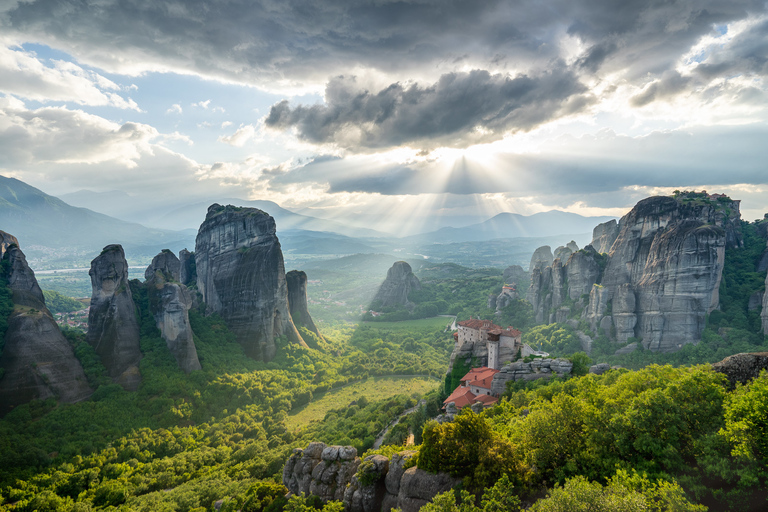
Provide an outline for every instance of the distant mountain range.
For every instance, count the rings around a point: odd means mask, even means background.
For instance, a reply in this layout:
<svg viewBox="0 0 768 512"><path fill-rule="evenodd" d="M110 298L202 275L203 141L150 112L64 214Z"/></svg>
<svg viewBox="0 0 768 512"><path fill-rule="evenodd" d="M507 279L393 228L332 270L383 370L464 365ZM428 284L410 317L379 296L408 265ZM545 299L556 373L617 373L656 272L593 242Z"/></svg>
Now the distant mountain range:
<svg viewBox="0 0 768 512"><path fill-rule="evenodd" d="M61 257L68 263L78 254L85 255L99 250L111 243L120 243L132 254L156 254L162 247L177 250L194 244L194 231L183 232L148 228L139 224L122 221L84 208L74 207L19 180L0 176L0 229L17 237L25 253L33 258L50 253Z"/></svg>
<svg viewBox="0 0 768 512"><path fill-rule="evenodd" d="M404 238L411 241L438 243L464 242L511 238L544 237L562 235L591 234L594 227L599 224L615 218L606 216L586 217L573 213L553 210L527 216L507 212L499 214L483 222L459 228L447 227L431 232Z"/></svg>

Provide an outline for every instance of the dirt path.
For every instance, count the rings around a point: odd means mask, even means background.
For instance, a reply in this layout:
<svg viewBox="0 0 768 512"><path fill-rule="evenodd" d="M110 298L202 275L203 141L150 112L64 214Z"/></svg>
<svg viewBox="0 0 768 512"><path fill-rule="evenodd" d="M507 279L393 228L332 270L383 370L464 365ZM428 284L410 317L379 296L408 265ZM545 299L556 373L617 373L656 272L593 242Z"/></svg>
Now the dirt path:
<svg viewBox="0 0 768 512"><path fill-rule="evenodd" d="M424 401L419 401L415 406L406 410L402 413L387 426L379 435L376 439L373 445L373 448L376 449L380 448L383 441L385 437L389 430L397 424L401 418L417 410L421 405L425 405ZM408 439L412 439L412 433Z"/></svg>

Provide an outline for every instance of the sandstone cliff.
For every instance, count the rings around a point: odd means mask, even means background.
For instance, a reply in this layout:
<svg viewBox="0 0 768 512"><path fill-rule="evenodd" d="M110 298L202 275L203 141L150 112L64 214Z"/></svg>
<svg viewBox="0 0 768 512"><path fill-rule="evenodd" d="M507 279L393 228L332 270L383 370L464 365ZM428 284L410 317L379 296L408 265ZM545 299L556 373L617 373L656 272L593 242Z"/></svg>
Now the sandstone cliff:
<svg viewBox="0 0 768 512"><path fill-rule="evenodd" d="M550 246L543 246L536 249L533 254L530 262L528 271L531 272L538 266L546 267L552 264L554 259Z"/></svg>
<svg viewBox="0 0 768 512"><path fill-rule="evenodd" d="M595 333L603 332L624 345L632 337L641 338L645 348L656 351L672 351L699 340L708 314L720 304L718 294L726 248L742 246L740 226L739 203L726 198L715 200L703 196L652 197L639 202L618 224L618 232L606 257L600 254L613 236L610 222L595 228L595 242L600 248L588 247L571 255L567 262L555 260L551 266L534 270L528 295L538 322L562 321L575 313L587 320Z"/></svg>
<svg viewBox="0 0 768 512"><path fill-rule="evenodd" d="M154 317L158 328L168 348L176 360L180 369L188 373L192 371L201 369L194 341L188 313L193 303L192 293L183 284L179 283L181 265L179 259L170 251L164 250L154 258L145 273L150 312Z"/></svg>
<svg viewBox="0 0 768 512"><path fill-rule="evenodd" d="M196 286L196 279L197 279L194 253L189 252L187 249L182 249L179 254L179 263L180 269L179 274L179 282L186 286Z"/></svg>
<svg viewBox="0 0 768 512"><path fill-rule="evenodd" d="M762 309L761 313L762 327L762 332L768 336L768 276L767 274L765 284L765 290L762 301Z"/></svg>
<svg viewBox="0 0 768 512"><path fill-rule="evenodd" d="M288 301L288 291L281 248L277 237L274 219L266 213L257 209L213 204L208 210L205 221L201 225L196 239L195 258L197 277L197 287L206 305L206 311L219 313L234 333L248 356L267 361L271 360L276 352L275 337L283 335L293 342L304 344L291 318Z"/></svg>
<svg viewBox="0 0 768 512"><path fill-rule="evenodd" d="M401 305L405 305L409 303L408 296L412 290L421 290L421 285L418 279L413 273L409 264L404 261L398 261L388 270L386 279L381 285L374 298L373 302L385 307Z"/></svg>
<svg viewBox="0 0 768 512"><path fill-rule="evenodd" d="M91 394L84 372L71 347L60 331L45 303L44 298L33 272L29 267L15 237L0 231L0 259L2 266L0 273L0 285L8 288L12 294L13 310L6 321L8 325L0 351L0 415L3 415L16 406L38 398L42 400L53 397L68 403L83 400Z"/></svg>
<svg viewBox="0 0 768 512"><path fill-rule="evenodd" d="M298 327L304 327L320 337L320 334L309 313L307 303L307 276L305 272L296 270L292 270L286 274L286 278L288 291L288 298L290 313L294 323Z"/></svg>
<svg viewBox="0 0 768 512"><path fill-rule="evenodd" d="M415 453L407 451L396 454L390 459L380 455L372 455L360 460L354 447L328 446L323 443L313 442L304 449L295 449L283 468L283 483L292 494L316 495L326 502L332 500L343 501L346 510L350 512L388 512L393 508L398 508L403 512L416 512L437 494L449 490L462 481L443 473L431 474L414 467L405 468Z"/></svg>
<svg viewBox="0 0 768 512"><path fill-rule="evenodd" d="M141 358L140 343L140 332L131 291L128 281L128 268L123 249L120 245L109 245L92 261L89 273L92 284L92 294L86 339L95 349L112 378L127 390L137 390L141 380L139 364Z"/></svg>

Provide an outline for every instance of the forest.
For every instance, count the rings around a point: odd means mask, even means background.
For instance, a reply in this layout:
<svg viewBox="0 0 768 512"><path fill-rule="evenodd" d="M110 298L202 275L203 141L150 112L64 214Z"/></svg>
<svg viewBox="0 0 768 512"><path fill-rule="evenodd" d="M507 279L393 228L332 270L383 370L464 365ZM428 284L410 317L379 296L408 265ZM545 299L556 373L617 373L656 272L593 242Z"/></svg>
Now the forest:
<svg viewBox="0 0 768 512"><path fill-rule="evenodd" d="M179 370L146 308L146 291L134 281L131 288L140 314L143 383L137 392L129 392L112 383L81 330L64 330L96 393L87 401L65 406L48 399L20 406L0 420L0 511L88 511L92 510L159 511L279 511L342 510L340 503L323 504L305 496L286 499L280 473L291 451L313 441L354 446L360 455L397 453L412 433L419 469L448 472L464 480L459 489L437 496L426 511L554 510L760 510L768 497L768 374L735 388L707 364L735 353L767 350L756 312L748 307L747 298L762 288L766 273L752 271L765 245L753 223L743 223L745 250L727 252L720 294L724 307L710 316L701 342L668 355L641 350L618 357L610 340L596 335L591 354L584 354L574 327L567 324L535 325L530 304L521 298L498 312L488 307L488 299L504 285L499 269L468 269L447 263L419 269L422 289L408 297L417 305L413 311L393 310L372 322L319 321L322 337L300 330L310 349L279 339L277 357L268 363L248 359L221 318L189 311L202 370L187 375ZM417 320L435 313L485 318L521 329L524 343L574 362L573 378L511 384L499 404L479 414L466 410L450 423L435 423L442 401L470 367L460 360L446 375L453 342L449 318ZM403 394L375 400L361 395L303 426L291 428L290 415L327 392L377 375L438 377L441 384L427 394ZM599 361L623 367L600 376L587 374L588 366ZM79 306L65 296L45 295L60 311ZM380 449L373 450L374 441L393 420ZM0 295L0 307L10 299Z"/></svg>

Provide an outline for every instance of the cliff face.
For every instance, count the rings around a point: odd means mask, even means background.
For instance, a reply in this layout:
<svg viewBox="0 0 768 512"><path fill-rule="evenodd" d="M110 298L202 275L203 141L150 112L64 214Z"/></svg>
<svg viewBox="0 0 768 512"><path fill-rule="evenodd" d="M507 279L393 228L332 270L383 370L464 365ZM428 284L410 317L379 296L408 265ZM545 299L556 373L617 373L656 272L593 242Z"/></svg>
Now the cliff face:
<svg viewBox="0 0 768 512"><path fill-rule="evenodd" d="M600 224L593 229L593 233L592 242L589 244L599 253L607 253L609 252L619 233L619 226L615 219L607 222Z"/></svg>
<svg viewBox="0 0 768 512"><path fill-rule="evenodd" d="M762 305L761 317L762 323L762 332L768 335L768 277L767 275L765 285L765 291L763 296Z"/></svg>
<svg viewBox="0 0 768 512"><path fill-rule="evenodd" d="M305 272L296 270L287 272L286 277L288 293L288 298L290 313L294 323L298 327L304 327L316 334L320 336L319 332L312 319L308 311L307 302L307 276Z"/></svg>
<svg viewBox="0 0 768 512"><path fill-rule="evenodd" d="M418 279L413 273L409 264L404 261L398 261L388 270L386 279L381 285L372 302L378 302L384 307L408 304L408 296L412 290L421 290L421 285Z"/></svg>
<svg viewBox="0 0 768 512"><path fill-rule="evenodd" d="M57 398L62 401L71 403L85 399L91 394L84 372L71 347L60 331L47 307L33 272L29 267L15 237L0 231L0 252L3 268L0 272L0 285L8 287L12 293L14 308L8 319L0 361L0 415L4 415L15 406L37 399Z"/></svg>
<svg viewBox="0 0 768 512"><path fill-rule="evenodd" d="M193 303L192 294L184 285L179 283L180 261L171 251L163 251L155 257L145 273L146 283L150 309L162 336L181 369L188 373L192 371L201 369L194 342L192 329L189 320L188 312Z"/></svg>
<svg viewBox="0 0 768 512"><path fill-rule="evenodd" d="M304 449L295 449L283 468L283 483L292 494L316 495L324 501L335 500L342 501L349 512L388 512L395 507L404 512L416 512L433 499L436 494L449 490L458 484L461 480L444 473L431 474L415 467L404 468L416 452L404 451L389 458L379 455L371 455L361 461L355 448L350 446L328 446L323 443L313 442ZM361 474L364 481L359 480Z"/></svg>
<svg viewBox="0 0 768 512"><path fill-rule="evenodd" d="M196 279L197 279L194 253L189 252L187 249L182 249L179 254L180 273L179 278L180 283L186 286L196 285Z"/></svg>
<svg viewBox="0 0 768 512"><path fill-rule="evenodd" d="M641 338L645 348L656 351L671 351L679 349L684 344L698 341L705 326L705 317L720 304L718 295L726 247L742 246L738 201L660 197L652 197L638 203L617 225L618 231L607 256L599 255L613 237L613 227L610 222L595 228L595 242L600 248L588 247L573 254L564 266L567 279L561 279L557 259L551 266L534 273L528 297L534 307L537 321L558 321L581 308L583 318L587 319L593 332L601 331L623 345L631 337ZM567 297L576 303L560 308L561 297ZM588 303L584 304L582 297L589 293Z"/></svg>
<svg viewBox="0 0 768 512"><path fill-rule="evenodd" d="M112 378L127 390L134 390L138 388L141 378L138 365L141 358L140 345L140 333L133 300L128 280L128 267L122 247L118 245L109 245L92 261L89 273L92 284L92 296L89 314L87 340L95 349Z"/></svg>
<svg viewBox="0 0 768 512"><path fill-rule="evenodd" d="M253 358L268 361L276 354L275 337L283 335L293 342L304 344L291 318L288 301L288 291L281 248L277 237L274 219L263 211L253 208L244 208L214 204L210 207L196 238L195 260L197 276L197 286L209 313L215 312L221 315L235 334L247 355Z"/></svg>
<svg viewBox="0 0 768 512"><path fill-rule="evenodd" d="M536 249L533 254L530 262L528 271L532 273L536 266L540 266L544 267L552 265L554 258L550 246L543 246Z"/></svg>

